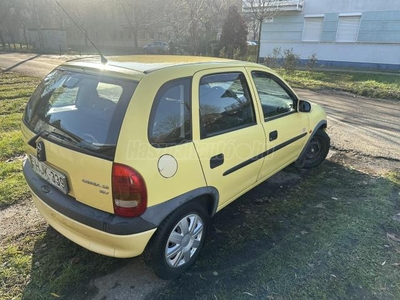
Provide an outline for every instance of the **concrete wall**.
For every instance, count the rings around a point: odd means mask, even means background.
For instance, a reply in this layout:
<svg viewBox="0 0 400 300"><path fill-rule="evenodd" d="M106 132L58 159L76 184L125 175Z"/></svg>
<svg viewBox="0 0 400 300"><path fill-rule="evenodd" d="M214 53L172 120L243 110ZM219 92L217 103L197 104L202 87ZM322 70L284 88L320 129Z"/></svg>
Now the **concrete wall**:
<svg viewBox="0 0 400 300"><path fill-rule="evenodd" d="M320 63L333 66L365 67L396 70L400 70L400 0L385 0L384 4L375 0L305 0L303 12L295 12L283 13L274 17L273 22L263 24L261 39L261 58L271 54L275 46L284 49L293 49L294 53L299 54L301 59L305 61L315 52ZM353 43L336 42L339 17L344 13L361 15L357 41ZM304 17L318 15L323 16L323 27L319 42L308 42L302 41L304 25Z"/></svg>

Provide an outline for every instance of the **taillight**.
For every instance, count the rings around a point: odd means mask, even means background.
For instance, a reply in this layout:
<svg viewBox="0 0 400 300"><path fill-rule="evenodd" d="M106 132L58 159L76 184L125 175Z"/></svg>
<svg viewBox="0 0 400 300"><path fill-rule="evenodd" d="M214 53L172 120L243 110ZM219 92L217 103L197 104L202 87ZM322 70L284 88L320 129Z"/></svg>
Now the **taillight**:
<svg viewBox="0 0 400 300"><path fill-rule="evenodd" d="M114 163L112 173L112 189L114 205L114 213L119 216L128 217L134 217L142 215L147 207L147 192L145 183L142 176L136 170L124 165Z"/></svg>

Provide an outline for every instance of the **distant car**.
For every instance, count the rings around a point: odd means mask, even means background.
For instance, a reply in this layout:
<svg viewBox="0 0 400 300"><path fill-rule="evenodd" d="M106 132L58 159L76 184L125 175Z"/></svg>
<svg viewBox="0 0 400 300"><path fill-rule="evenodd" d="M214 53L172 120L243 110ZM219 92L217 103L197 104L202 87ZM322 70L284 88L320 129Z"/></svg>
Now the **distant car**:
<svg viewBox="0 0 400 300"><path fill-rule="evenodd" d="M30 98L23 118L22 131L28 159L24 162L24 175L32 193L35 205L50 225L72 241L94 252L114 257L134 257L146 252L145 259L160 278L169 279L179 276L191 266L198 256L211 225L210 218L234 200L293 162L299 167L312 168L323 162L329 150L330 139L325 130L327 126L326 114L322 107L300 99L284 80L272 70L259 64L217 58L178 56L142 56L117 57L105 64L89 60L68 62L58 67L45 78Z"/></svg>
<svg viewBox="0 0 400 300"><path fill-rule="evenodd" d="M167 42L160 41L156 41L146 45L143 47L145 55L146 54L164 54L169 53L170 48Z"/></svg>
<svg viewBox="0 0 400 300"><path fill-rule="evenodd" d="M252 41L248 41L246 42L248 46L255 46L258 44L256 42Z"/></svg>

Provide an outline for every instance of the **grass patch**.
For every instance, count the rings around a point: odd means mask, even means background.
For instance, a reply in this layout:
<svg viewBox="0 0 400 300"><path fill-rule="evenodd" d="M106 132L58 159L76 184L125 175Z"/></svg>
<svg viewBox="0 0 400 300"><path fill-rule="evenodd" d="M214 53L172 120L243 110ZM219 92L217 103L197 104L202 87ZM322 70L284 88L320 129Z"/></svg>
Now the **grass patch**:
<svg viewBox="0 0 400 300"><path fill-rule="evenodd" d="M400 222L393 220L393 216L400 211L400 186L398 180L400 173L395 172L379 178L330 162L326 163L316 169L297 186L279 188L274 194L267 191L272 187L266 182L219 213L214 220L215 231L205 246L198 262L189 272L173 282L166 288L152 295L152 299L173 299L179 294L182 298L209 299L252 299L258 299L400 299L400 242L390 241L390 237L400 237ZM256 196L265 194L260 199Z"/></svg>
<svg viewBox="0 0 400 300"><path fill-rule="evenodd" d="M2 137L0 143L0 161L3 161L13 157L22 155L24 152L23 146L24 147L22 139L22 135L20 131L14 131L16 130L9 132L4 132L2 133Z"/></svg>
<svg viewBox="0 0 400 300"><path fill-rule="evenodd" d="M43 226L37 226L26 233L3 242L0 248L0 264L4 267L0 269L0 299L53 299L57 298L64 299L86 299L87 295L75 295L80 289L87 288L88 279L95 275L101 275L111 271L129 261L125 259L115 259L96 254L84 249L68 240L49 227Z"/></svg>
<svg viewBox="0 0 400 300"><path fill-rule="evenodd" d="M24 97L28 98L31 96L32 92L33 91L29 88L24 88L20 89L16 88L18 89L14 89L2 91L0 92L1 94L2 99L12 99Z"/></svg>
<svg viewBox="0 0 400 300"><path fill-rule="evenodd" d="M3 72L1 73L0 74L0 86L9 85L17 85L23 83L30 86L33 85L37 85L40 81L38 78L29 76L21 75L16 73L10 72Z"/></svg>
<svg viewBox="0 0 400 300"><path fill-rule="evenodd" d="M21 157L24 153L23 144L21 137L20 128L23 110L30 96L39 82L38 78L24 76L14 73L0 73L0 131L2 132L0 143L0 209L24 199L28 196L28 189L22 174L22 164Z"/></svg>
<svg viewBox="0 0 400 300"><path fill-rule="evenodd" d="M0 161L0 209L10 205L16 203L29 197L29 190L25 182L22 172L22 159L16 159L12 161Z"/></svg>
<svg viewBox="0 0 400 300"><path fill-rule="evenodd" d="M293 87L301 88L305 88L313 90L331 89L349 92L358 95L375 98L400 100L400 76L396 74L365 73L359 72L313 71L298 70L291 75L282 75ZM284 74L283 70L280 70L280 73Z"/></svg>
<svg viewBox="0 0 400 300"><path fill-rule="evenodd" d="M21 113L21 116L25 108L26 102L27 102L27 98L26 97L22 98L18 98L9 100L0 100L0 118L1 122L6 122L4 121L7 116L8 115L14 113ZM3 119L2 116L6 116Z"/></svg>
<svg viewBox="0 0 400 300"><path fill-rule="evenodd" d="M15 131L16 129L20 128L21 122L21 113L17 112L19 113L11 113L6 116L8 117L1 118L0 123L0 131L5 132Z"/></svg>

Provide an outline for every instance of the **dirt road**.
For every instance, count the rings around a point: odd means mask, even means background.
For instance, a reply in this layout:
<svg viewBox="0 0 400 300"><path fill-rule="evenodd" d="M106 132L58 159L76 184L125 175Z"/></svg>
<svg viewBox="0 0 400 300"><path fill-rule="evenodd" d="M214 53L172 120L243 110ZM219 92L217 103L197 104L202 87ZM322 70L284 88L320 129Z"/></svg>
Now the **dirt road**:
<svg viewBox="0 0 400 300"><path fill-rule="evenodd" d="M397 165L400 161L400 102L373 99L344 94L328 92L324 93L317 93L306 90L297 90L298 95L302 98L321 104L326 110L328 114L328 132L331 137L332 147L338 152L353 152L355 156L367 160L375 158L386 158L389 164L393 160ZM140 258L132 260L132 263L117 272L95 280L94 285L100 290L95 299L141 299L156 289L160 288L167 283L157 279L143 264ZM55 67L66 60L76 58L69 56L56 56L24 54L0 53L0 69L21 73L42 78ZM136 282L136 287L134 293L132 289L132 282ZM375 168L372 162L371 168Z"/></svg>

